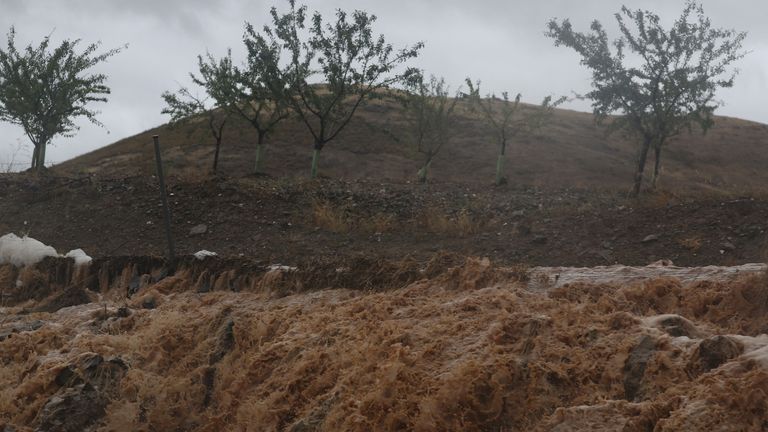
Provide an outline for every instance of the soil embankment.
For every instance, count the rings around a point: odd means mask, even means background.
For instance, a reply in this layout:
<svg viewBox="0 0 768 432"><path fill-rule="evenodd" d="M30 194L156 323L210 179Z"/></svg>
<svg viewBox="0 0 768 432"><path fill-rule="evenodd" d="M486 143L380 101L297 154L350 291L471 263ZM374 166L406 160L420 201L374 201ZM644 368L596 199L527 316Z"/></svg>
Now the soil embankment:
<svg viewBox="0 0 768 432"><path fill-rule="evenodd" d="M634 201L617 191L547 190L507 187L494 188L453 184L408 184L248 177L244 178L215 178L199 181L169 180L169 193L178 253L189 254L205 249L226 257L253 257L264 262L294 265L321 257L403 259L426 260L440 250L470 256L488 257L499 264L511 265L592 267L618 264L643 266L665 258L681 266L733 265L764 261L768 214L768 198L713 195L679 196L659 192ZM93 257L164 255L164 239L158 186L149 178L106 179L94 177L54 178L14 175L0 178L0 233L28 234L60 250L83 249Z"/></svg>

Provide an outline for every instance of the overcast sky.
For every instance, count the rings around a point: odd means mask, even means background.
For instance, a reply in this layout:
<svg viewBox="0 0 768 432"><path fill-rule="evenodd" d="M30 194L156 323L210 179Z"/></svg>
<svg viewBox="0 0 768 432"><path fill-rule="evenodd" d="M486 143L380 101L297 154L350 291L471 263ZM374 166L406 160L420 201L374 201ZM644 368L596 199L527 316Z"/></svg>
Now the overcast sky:
<svg viewBox="0 0 768 432"><path fill-rule="evenodd" d="M243 22L248 21L259 27L268 21L268 8L276 3L282 9L288 2L282 0L0 0L0 47L5 45L5 34L12 25L16 27L18 45L36 42L51 32L54 40L82 38L85 43L102 41L104 49L130 44L126 50L97 68L108 75L112 93L107 104L97 104L104 129L84 122L76 138L56 138L48 153L48 161L59 162L167 122L167 118L159 113L163 104L159 94L188 82L187 74L195 68L197 55L208 51L219 57L231 46L237 61L241 59ZM613 14L620 8L621 2L609 0L389 0L385 2L368 0L307 0L308 7L329 16L335 9L362 9L379 16L376 29L397 47L423 40L427 44L416 64L427 72L444 76L456 88L466 76L482 80L484 90L522 92L524 101L537 103L546 95L569 95L573 91L583 93L590 89L590 73L579 65L579 57L567 48L554 46L544 35L545 24L550 17L570 18L576 30L587 30L592 19L599 19L616 36ZM768 93L768 0L703 0L705 11L712 19L714 25L749 32L745 47L752 52L737 65L740 71L735 87L721 92L718 97L726 104L718 113L768 123L765 97ZM17 162L29 162L31 148L21 128L0 124L0 166L11 158L12 149L21 143L29 146L16 156ZM625 0L628 7L653 10L670 21L679 16L684 0ZM589 111L589 102L571 102L566 108Z"/></svg>

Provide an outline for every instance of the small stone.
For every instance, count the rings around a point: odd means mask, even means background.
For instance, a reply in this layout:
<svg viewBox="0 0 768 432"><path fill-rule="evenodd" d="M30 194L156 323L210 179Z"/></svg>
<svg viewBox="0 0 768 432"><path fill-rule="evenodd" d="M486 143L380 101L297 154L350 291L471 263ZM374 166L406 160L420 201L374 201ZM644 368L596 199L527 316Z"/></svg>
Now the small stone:
<svg viewBox="0 0 768 432"><path fill-rule="evenodd" d="M200 224L195 226L190 230L189 234L192 235L198 235L205 234L208 230L208 226L204 224Z"/></svg>
<svg viewBox="0 0 768 432"><path fill-rule="evenodd" d="M657 234L651 234L642 239L642 243L648 243L656 241L660 238L659 237Z"/></svg>
<svg viewBox="0 0 768 432"><path fill-rule="evenodd" d="M743 351L743 345L737 340L727 336L715 336L710 338L702 340L697 347L688 363L687 368L690 373L694 376L704 373L716 368L730 360L740 355Z"/></svg>
<svg viewBox="0 0 768 432"><path fill-rule="evenodd" d="M150 296L149 296L142 301L142 308L147 309L155 309L156 307L156 301L154 297Z"/></svg>
<svg viewBox="0 0 768 432"><path fill-rule="evenodd" d="M736 247L732 242L728 241L725 242L721 244L721 248L726 251L733 251L737 248Z"/></svg>

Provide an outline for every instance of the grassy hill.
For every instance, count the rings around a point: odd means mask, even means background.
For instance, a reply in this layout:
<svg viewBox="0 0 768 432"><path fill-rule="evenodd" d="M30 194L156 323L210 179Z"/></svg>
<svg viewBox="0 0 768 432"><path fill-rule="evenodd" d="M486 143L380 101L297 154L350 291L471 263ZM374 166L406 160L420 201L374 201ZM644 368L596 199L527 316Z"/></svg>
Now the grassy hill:
<svg viewBox="0 0 768 432"><path fill-rule="evenodd" d="M622 189L630 187L637 144L618 135L606 136L605 130L594 125L592 114L558 109L547 126L537 136L518 138L511 143L508 152L507 175L511 184L549 188L576 187ZM689 191L748 192L760 190L768 183L768 171L764 169L768 160L768 125L718 116L715 127L706 135L696 132L678 137L666 147L661 185L666 189L684 192ZM320 165L320 175L350 180L363 178L374 180L401 182L414 179L419 166L419 156L410 144L398 104L386 101L378 101L364 107L346 130L323 150ZM66 173L97 173L111 178L154 172L151 135L160 134L169 174L183 176L197 176L208 171L212 159L213 142L203 122L195 122L173 128L163 125L60 164L56 169ZM467 102L462 102L454 139L448 143L433 164L432 181L491 184L498 150L491 134L477 115L469 111ZM304 176L308 174L311 156L311 137L298 120L288 120L282 124L267 144L264 163L265 173L276 176ZM235 118L225 132L220 165L221 172L236 176L248 174L252 168L256 135L249 125Z"/></svg>

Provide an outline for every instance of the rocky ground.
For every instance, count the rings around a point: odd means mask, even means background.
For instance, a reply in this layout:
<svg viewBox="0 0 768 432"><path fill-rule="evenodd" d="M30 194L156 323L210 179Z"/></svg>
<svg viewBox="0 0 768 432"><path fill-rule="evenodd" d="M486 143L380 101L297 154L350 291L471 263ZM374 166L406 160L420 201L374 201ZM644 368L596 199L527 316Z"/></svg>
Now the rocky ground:
<svg viewBox="0 0 768 432"><path fill-rule="evenodd" d="M681 266L728 265L764 261L768 212L767 198L716 195L678 196L662 192L631 201L620 191L540 190L530 188L469 186L446 183L420 185L401 183L347 182L336 180L275 179L268 177L238 178L205 178L194 181L171 178L169 184L175 240L179 253L193 253L204 248L225 256L246 256L273 263L293 264L322 256L400 258L408 256L424 260L439 251L486 257L503 264L586 266L616 264L643 265L666 258ZM63 251L80 247L93 256L164 254L164 242L159 192L153 178L102 179L95 177L58 178L12 175L0 177L0 233L28 234Z"/></svg>

